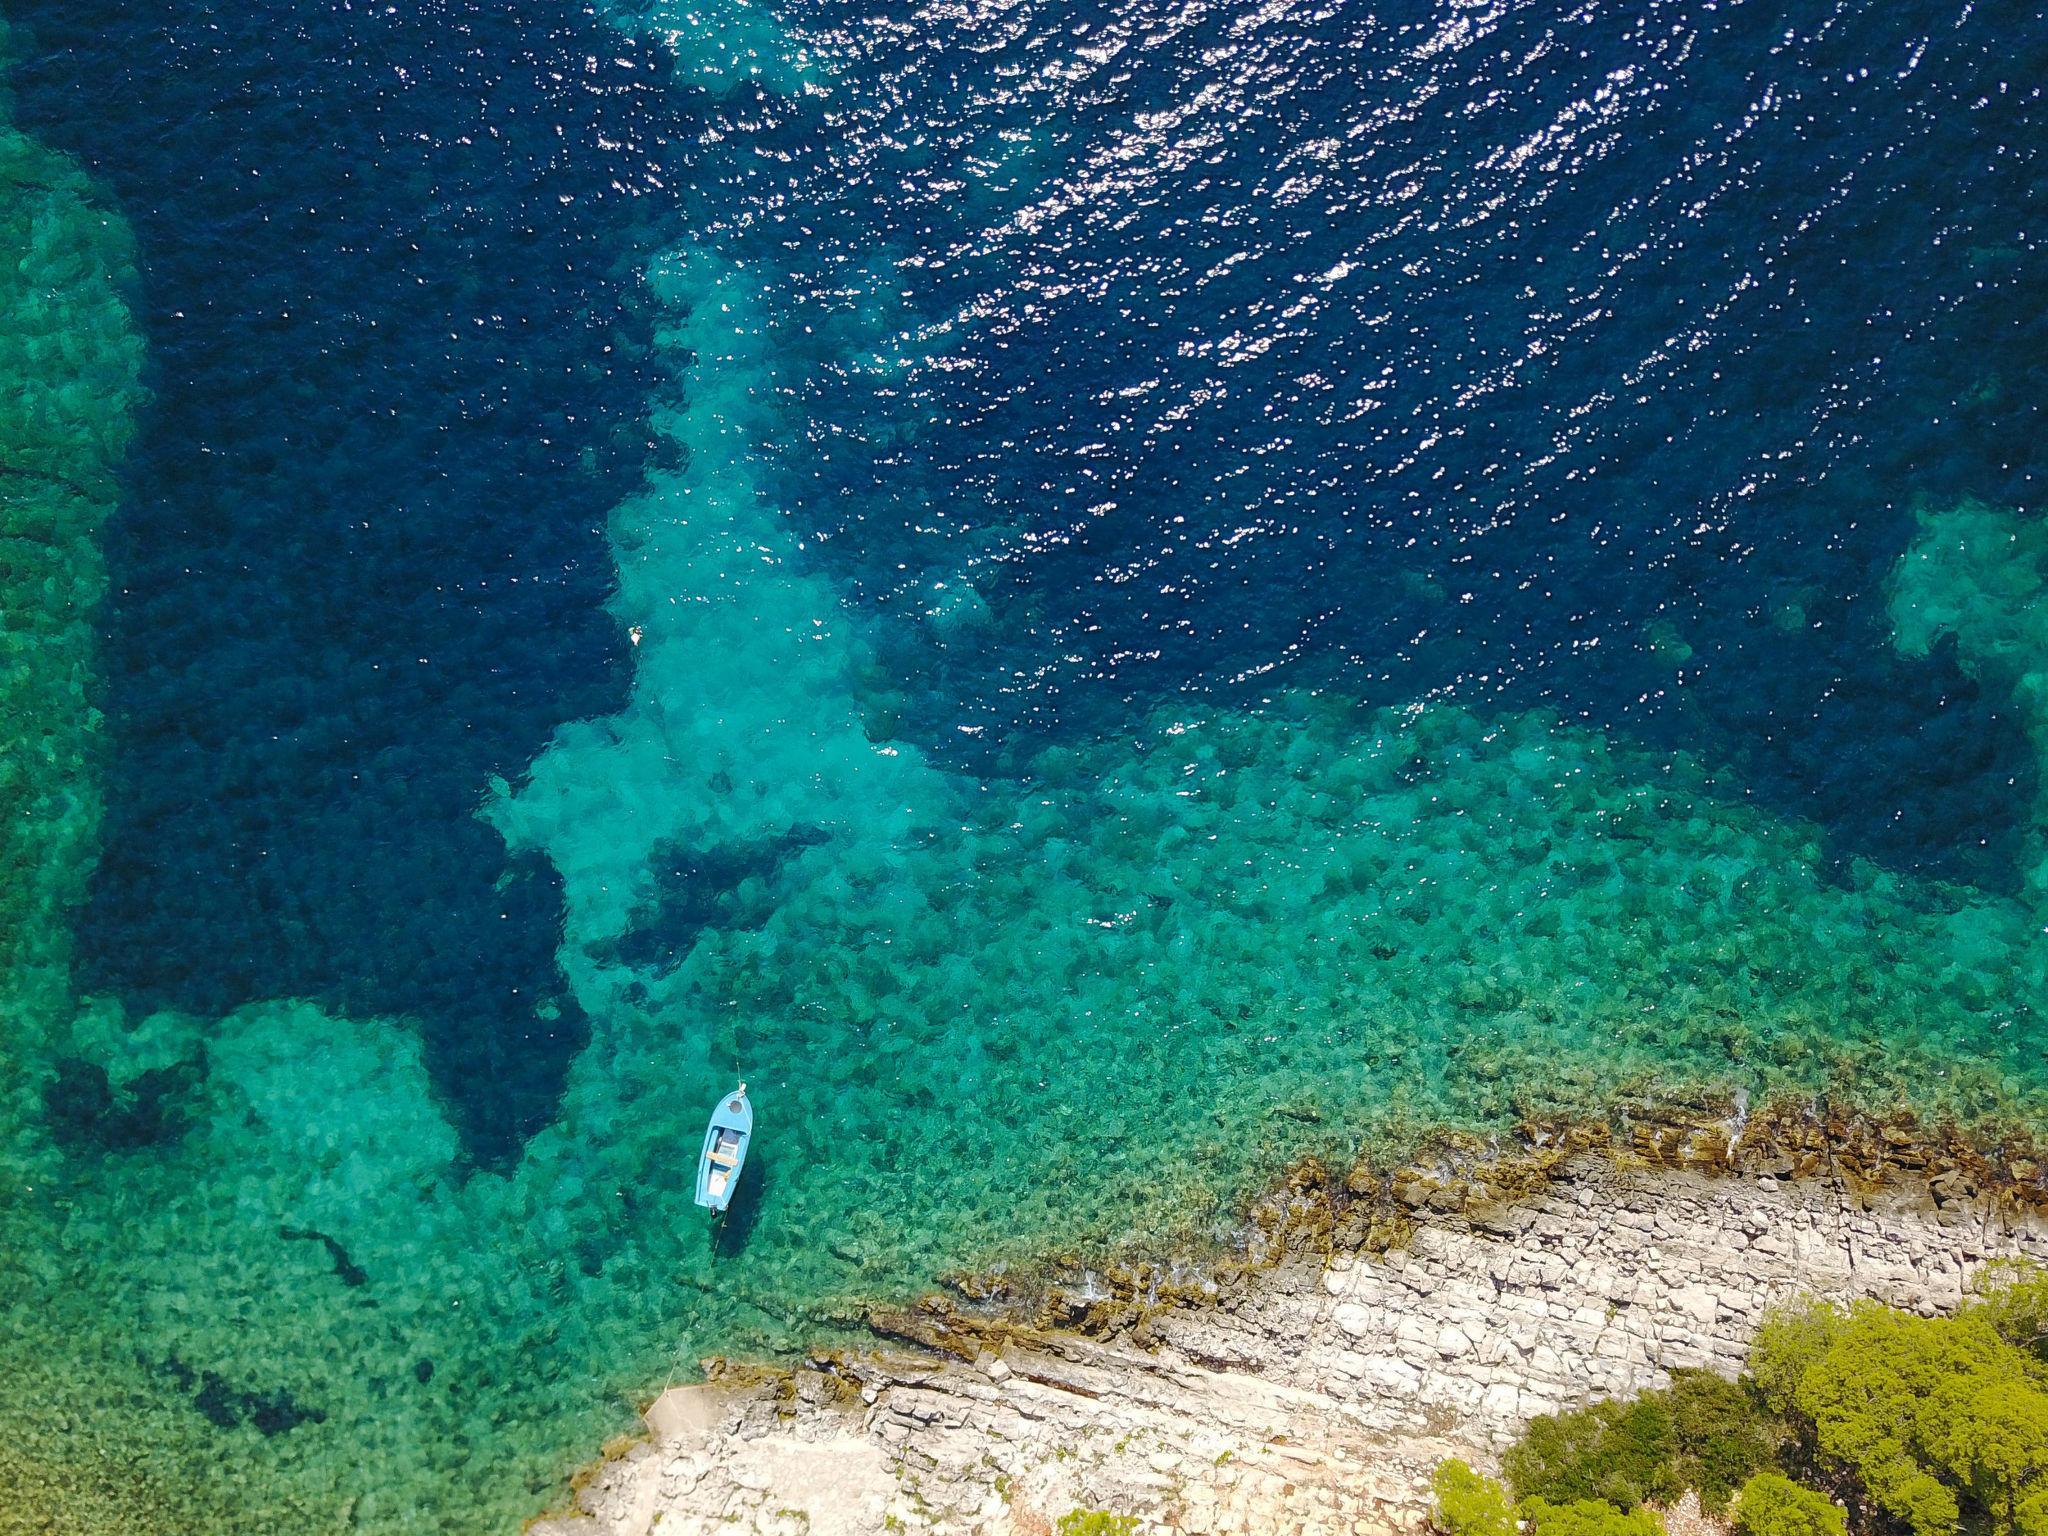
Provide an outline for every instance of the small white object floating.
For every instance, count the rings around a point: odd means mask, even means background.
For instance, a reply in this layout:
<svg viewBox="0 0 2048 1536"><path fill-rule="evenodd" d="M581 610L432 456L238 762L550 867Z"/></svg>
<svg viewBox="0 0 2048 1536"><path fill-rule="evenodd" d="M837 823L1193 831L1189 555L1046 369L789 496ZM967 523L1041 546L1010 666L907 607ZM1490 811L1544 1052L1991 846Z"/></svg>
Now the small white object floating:
<svg viewBox="0 0 2048 1536"><path fill-rule="evenodd" d="M727 1211L743 1167L752 1133L753 1112L746 1095L746 1086L743 1081L734 1092L723 1098L710 1116L699 1164L695 1204L720 1213Z"/></svg>

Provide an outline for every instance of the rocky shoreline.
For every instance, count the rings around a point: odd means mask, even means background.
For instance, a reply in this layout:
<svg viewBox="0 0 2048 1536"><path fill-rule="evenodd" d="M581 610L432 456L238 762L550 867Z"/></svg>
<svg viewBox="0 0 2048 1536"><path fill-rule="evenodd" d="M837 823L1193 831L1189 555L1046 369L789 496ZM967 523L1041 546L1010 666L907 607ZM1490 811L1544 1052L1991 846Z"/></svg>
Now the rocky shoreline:
<svg viewBox="0 0 2048 1536"><path fill-rule="evenodd" d="M1243 1256L1187 1273L1150 1268L1057 1277L1030 1288L963 1279L960 1294L871 1318L876 1346L765 1374L715 1365L708 1385L670 1390L648 1410L649 1438L621 1448L578 1480L577 1512L536 1522L532 1536L697 1536L720 1532L868 1536L884 1532L1049 1533L1074 1508L1136 1515L1142 1531L1376 1533L1414 1529L1426 1516L1430 1469L1451 1454L1484 1466L1532 1415L1663 1384L1673 1368L1738 1369L1764 1308L1795 1291L1877 1299L1926 1312L1954 1307L1984 1261L2014 1254L2048 1260L2048 1180L2032 1146L1795 1106L1749 1116L1735 1106L1611 1125L1532 1127L1511 1147L1448 1141L1393 1170L1300 1168L1255 1214Z"/></svg>

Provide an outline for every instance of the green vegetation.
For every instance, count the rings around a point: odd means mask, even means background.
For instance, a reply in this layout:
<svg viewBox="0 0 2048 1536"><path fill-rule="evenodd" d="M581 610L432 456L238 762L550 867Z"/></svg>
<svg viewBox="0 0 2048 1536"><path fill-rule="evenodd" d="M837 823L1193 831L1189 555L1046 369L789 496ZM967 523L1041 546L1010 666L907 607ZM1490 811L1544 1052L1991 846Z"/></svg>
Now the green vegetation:
<svg viewBox="0 0 2048 1536"><path fill-rule="evenodd" d="M1439 1465L1432 1480L1436 1497L1435 1525L1449 1536L1513 1536L1523 1527L1534 1536L1661 1536L1661 1527L1647 1508L1622 1509L1603 1499L1581 1498L1558 1502L1534 1494L1511 1504L1507 1490L1498 1480L1478 1473L1461 1460L1451 1459Z"/></svg>
<svg viewBox="0 0 2048 1536"><path fill-rule="evenodd" d="M1824 1355L1834 1335L1835 1310L1829 1303L1804 1296L1776 1307L1750 1347L1749 1376L1772 1411L1782 1416L1792 1412L1799 1386L1807 1370Z"/></svg>
<svg viewBox="0 0 2048 1536"><path fill-rule="evenodd" d="M1752 1346L1749 1375L1733 1383L1703 1372L1678 1372L1670 1388L1535 1420L1502 1459L1508 1487L1456 1461L1443 1463L1435 1477L1438 1527L1452 1536L1508 1536L1519 1523L1536 1536L1620 1536L1657 1529L1651 1509L1671 1505L1690 1488L1709 1510L1729 1508L1742 1536L1825 1536L1904 1531L1914 1536L2048 1536L2048 1270L2012 1261L1986 1267L1973 1298L1956 1316L1925 1318L1867 1301L1846 1305L1803 1298L1772 1310Z"/></svg>
<svg viewBox="0 0 2048 1536"><path fill-rule="evenodd" d="M1995 1299L1948 1318L1923 1319L1869 1302L1845 1308L1809 1305L1767 1320L1757 1346L1783 1381L1797 1371L1788 1406L1794 1423L1815 1448L1822 1468L1850 1472L1874 1506L1903 1522L1918 1536L1947 1536L1960 1530L1987 1530L1995 1536L2048 1536L2048 1364L2000 1334L1998 1320L2027 1316L2024 1301L2035 1282L2022 1278L2016 1298L2001 1285Z"/></svg>
<svg viewBox="0 0 2048 1536"><path fill-rule="evenodd" d="M1845 1536L1846 1516L1844 1511L1823 1495L1801 1486L1779 1472L1762 1472L1751 1478L1741 1491L1734 1505L1735 1524L1743 1536Z"/></svg>
<svg viewBox="0 0 2048 1536"><path fill-rule="evenodd" d="M1100 1510L1085 1510L1076 1508L1060 1518L1057 1524L1057 1536L1133 1536L1138 1522L1134 1516L1116 1515Z"/></svg>
<svg viewBox="0 0 2048 1536"><path fill-rule="evenodd" d="M1622 1510L1603 1500L1585 1499L1563 1504L1554 1504L1540 1497L1522 1500L1518 1507L1519 1513L1535 1536L1662 1536L1662 1527L1654 1516L1646 1509Z"/></svg>
<svg viewBox="0 0 2048 1536"><path fill-rule="evenodd" d="M1437 1504L1438 1524L1452 1536L1515 1536L1516 1518L1505 1489L1498 1481L1478 1473L1462 1460L1452 1459L1439 1464L1432 1477Z"/></svg>
<svg viewBox="0 0 2048 1536"><path fill-rule="evenodd" d="M2024 1261L2006 1260L1986 1265L1975 1278L1976 1298L1970 1309L1985 1320L2008 1342L2048 1361L2048 1270Z"/></svg>
<svg viewBox="0 0 2048 1536"><path fill-rule="evenodd" d="M1646 1503L1668 1504L1689 1487L1698 1490L1705 1509L1721 1510L1750 1475L1773 1464L1785 1432L1753 1388L1701 1371L1678 1372L1670 1389L1646 1393L1629 1403L1609 1402L1535 1420L1504 1460L1504 1471L1518 1498L1565 1503L1596 1499L1627 1511Z"/></svg>

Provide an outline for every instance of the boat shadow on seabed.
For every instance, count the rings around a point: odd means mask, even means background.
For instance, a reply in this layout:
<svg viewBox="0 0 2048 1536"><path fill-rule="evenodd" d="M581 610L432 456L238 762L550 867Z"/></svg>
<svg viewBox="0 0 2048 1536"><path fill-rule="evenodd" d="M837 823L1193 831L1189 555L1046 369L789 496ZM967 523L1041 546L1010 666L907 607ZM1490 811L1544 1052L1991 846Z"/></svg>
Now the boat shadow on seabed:
<svg viewBox="0 0 2048 1536"><path fill-rule="evenodd" d="M738 1183L729 1207L711 1220L711 1245L713 1258L727 1258L735 1256L743 1250L758 1219L764 1194L775 1176L774 1160L763 1152L757 1150L749 1157L744 1177Z"/></svg>

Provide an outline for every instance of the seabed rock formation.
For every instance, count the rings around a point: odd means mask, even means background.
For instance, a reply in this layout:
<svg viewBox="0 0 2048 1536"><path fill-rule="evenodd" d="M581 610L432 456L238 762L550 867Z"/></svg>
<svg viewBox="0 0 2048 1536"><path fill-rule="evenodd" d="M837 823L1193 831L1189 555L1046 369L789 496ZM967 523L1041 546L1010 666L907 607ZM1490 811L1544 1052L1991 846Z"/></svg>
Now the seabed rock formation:
<svg viewBox="0 0 2048 1536"><path fill-rule="evenodd" d="M577 1512L537 1522L531 1536L688 1536L721 1531L849 1536L888 1532L1049 1533L1075 1508L1135 1515L1146 1533L1406 1532L1426 1518L1430 1469L1453 1454L1485 1467L1532 1415L1664 1384L1674 1368L1738 1371L1766 1306L1796 1292L1870 1298L1926 1312L1954 1308L1984 1261L2015 1254L2048 1260L2048 1187L2030 1147L1986 1153L1896 1123L1783 1113L1777 1116L1533 1132L1513 1157L1452 1148L1382 1176L1361 1168L1339 1182L1309 1165L1257 1213L1247 1255L1228 1269L1168 1284L1160 1272L1083 1277L1083 1284L1005 1295L1000 1282L962 1281L969 1303L935 1298L910 1311L873 1315L874 1350L813 1357L798 1369L764 1374L713 1364L708 1384L669 1390L648 1411L649 1438L621 1447L581 1479Z"/></svg>

